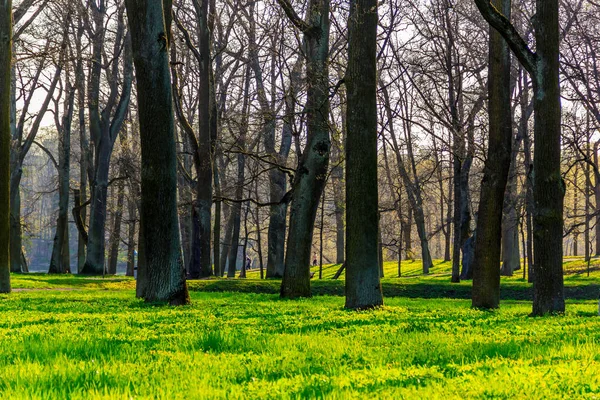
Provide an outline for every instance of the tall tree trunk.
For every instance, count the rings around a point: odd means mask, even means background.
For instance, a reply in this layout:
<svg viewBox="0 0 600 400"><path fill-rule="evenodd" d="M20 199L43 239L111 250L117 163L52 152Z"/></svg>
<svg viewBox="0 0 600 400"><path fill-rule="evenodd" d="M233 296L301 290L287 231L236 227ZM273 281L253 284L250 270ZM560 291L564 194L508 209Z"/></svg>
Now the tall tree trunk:
<svg viewBox="0 0 600 400"><path fill-rule="evenodd" d="M77 60L75 68L76 77L75 84L77 91L78 120L79 126L80 157L79 161L80 165L79 201L74 206L78 207L85 203L87 198L87 190L91 175L89 137L86 127L86 117L85 113L86 101L86 97L84 62L82 44L82 38L85 31L81 11L78 16L78 26L75 44ZM88 237L84 237L83 232L79 232L78 239L77 264L77 273L81 272L85 264L87 241ZM87 207L78 208L78 214L83 222L84 228L87 220Z"/></svg>
<svg viewBox="0 0 600 400"><path fill-rule="evenodd" d="M508 20L485 0L475 0L477 6L486 20L502 34L521 63L531 75L533 80L535 125L534 134L535 143L533 169L533 198L535 205L535 212L533 217L534 263L534 290L533 312L536 316L565 311L562 261L563 257L563 213L565 186L561 174L561 115L559 65L559 0L536 0L536 22L535 26L536 50L535 54Z"/></svg>
<svg viewBox="0 0 600 400"><path fill-rule="evenodd" d="M284 298L310 297L310 258L315 220L320 198L324 189L329 161L330 143L328 118L329 114L329 90L328 67L330 18L329 11L329 0L309 0L307 20L312 24L307 24L302 21L294 21L302 28L307 46L307 98L306 102L307 118L307 139L306 148L300 158L293 185L293 196L290 212L290 222L285 259L285 269L280 294ZM290 12L286 9L289 17Z"/></svg>
<svg viewBox="0 0 600 400"><path fill-rule="evenodd" d="M234 223L233 212L231 212L229 218L227 219L227 223L225 229L225 235L223 240L221 243L220 267L219 269L220 271L219 276L223 277L228 261L228 256L232 246L232 240Z"/></svg>
<svg viewBox="0 0 600 400"><path fill-rule="evenodd" d="M342 264L345 259L345 210L344 187L344 170L341 157L346 128L342 128L342 137L338 138L334 138L334 144L332 150L332 161L333 167L331 173L331 183L333 187L333 193L335 220L336 240L336 264Z"/></svg>
<svg viewBox="0 0 600 400"><path fill-rule="evenodd" d="M519 227L519 219L517 211L517 174L516 170L517 154L520 148L521 132L519 134L513 145L511 160L511 165L504 198L504 205L502 223L502 266L501 275L508 276L512 276L514 271L520 269Z"/></svg>
<svg viewBox="0 0 600 400"><path fill-rule="evenodd" d="M600 257L600 213L597 213L595 220L595 255ZM596 175L593 189L596 208L600 210L600 180ZM593 159L596 166L600 165L598 153L600 149L600 141L595 141L593 149Z"/></svg>
<svg viewBox="0 0 600 400"><path fill-rule="evenodd" d="M112 236L110 241L109 260L107 273L110 275L116 275L117 271L118 258L121 239L121 227L123 214L124 198L124 181L120 180L118 184L117 195L117 199L112 232ZM121 168L121 174L125 174L123 168Z"/></svg>
<svg viewBox="0 0 600 400"><path fill-rule="evenodd" d="M67 97L65 101L65 108L62 125L58 130L60 132L59 145L59 210L56 228L56 232L49 270L48 273L70 273L69 235L68 224L69 209L70 179L70 151L71 127L74 104L75 88L72 88L67 80Z"/></svg>
<svg viewBox="0 0 600 400"><path fill-rule="evenodd" d="M222 275L220 250L221 252L221 226L222 218L221 216L222 204L220 200L215 203L215 220L213 228L213 253L214 275L219 277ZM213 166L214 191L217 198L221 198L220 182L218 169L218 165L215 158Z"/></svg>
<svg viewBox="0 0 600 400"><path fill-rule="evenodd" d="M510 50L500 34L490 27L488 88L489 94L489 134L488 155L485 165L478 214L473 266L473 279L472 302L473 307L486 308L495 308L499 307L500 283L501 225L503 204L510 166L512 139L512 121L510 83ZM510 16L511 0L494 0L494 6L503 11L504 15Z"/></svg>
<svg viewBox="0 0 600 400"><path fill-rule="evenodd" d="M197 170L197 179L196 206L198 222L197 229L193 242L198 248L193 250L193 254L198 250L197 266L193 256L191 264L195 267L190 267L190 275L194 278L212 276L211 247L211 237L213 182L213 145L211 141L211 118L217 118L211 115L211 77L212 61L210 53L210 34L208 24L208 1L193 1L198 21L198 27L199 51L201 56L200 69L200 84L198 93L199 123L198 157L199 163Z"/></svg>
<svg viewBox="0 0 600 400"><path fill-rule="evenodd" d="M245 174L245 166L246 158L245 154L246 148L246 136L248 131L249 111L249 102L248 98L250 81L250 72L249 68L246 72L244 91L244 100L242 110L242 117L241 130L237 142L237 147L239 152L237 156L237 179L235 189L235 202L232 207L230 219L232 219L233 227L231 239L231 247L229 251L229 259L228 278L235 277L238 255L241 218L242 199L244 194ZM242 269L244 268L245 258L242 261Z"/></svg>
<svg viewBox="0 0 600 400"><path fill-rule="evenodd" d="M393 125L393 118L390 100L386 86L380 81L380 85L383 94L390 133L399 171L408 196L410 206L417 230L421 246L422 264L423 274L428 274L433 265L429 247L429 240L426 225L420 179L417 174L416 164L413 150L411 134L408 125L405 132L408 151L408 162L412 176L412 179L405 164ZM405 220L406 230L405 250L407 255L411 253L410 228L411 230L410 217Z"/></svg>
<svg viewBox="0 0 600 400"><path fill-rule="evenodd" d="M141 213L147 285L144 295L146 301L166 301L173 305L180 305L190 303L186 282L180 243L176 189L177 185L177 162L175 138L174 118L168 50L170 38L171 2L167 0L126 0L126 5L132 41L133 55L136 71L142 160Z"/></svg>
<svg viewBox="0 0 600 400"><path fill-rule="evenodd" d="M12 0L6 0L0 3L0 293L7 293L11 291L10 276L10 187L10 149L11 139L10 116L11 73L12 57Z"/></svg>
<svg viewBox="0 0 600 400"><path fill-rule="evenodd" d="M128 236L127 257L127 261L126 276L134 276L135 266L135 251L136 247L135 238L137 210L135 201L131 198L132 194L130 191L128 202Z"/></svg>
<svg viewBox="0 0 600 400"><path fill-rule="evenodd" d="M563 270L563 208L565 188L561 173L561 115L559 65L559 0L536 0L536 14L537 28L535 33L537 49L536 78L534 82L535 138L534 157L534 201L536 206L534 216L534 288L533 315L541 315L556 312L565 312Z"/></svg>
<svg viewBox="0 0 600 400"><path fill-rule="evenodd" d="M95 155L91 186L90 222L88 236L88 245L85 263L80 273L88 275L99 275L103 273L105 260L105 234L107 211L107 195L111 156L115 142L126 116L130 97L133 73L130 38L129 34L125 34L125 27L123 9L120 7L113 53L117 61L123 44L123 70L122 85L116 84L120 64L116 61L112 63L112 68L107 75L111 88L109 97L103 110L99 109L102 68L102 55L104 51L106 4L102 1L98 7L92 3L92 11L95 29L92 42L92 56L90 78L90 82L88 86L88 109L91 139L94 145ZM116 95L119 87L122 87L120 96Z"/></svg>
<svg viewBox="0 0 600 400"><path fill-rule="evenodd" d="M22 234L21 211L21 205L20 184L22 173L19 171L15 173L11 169L10 188L10 241L10 268L11 272L18 273L23 272L22 261L20 255L22 247Z"/></svg>
<svg viewBox="0 0 600 400"><path fill-rule="evenodd" d="M85 264L80 273L86 275L102 275L105 267L105 230L107 214L108 184L109 180L110 160L113 144L108 142L100 142L96 157L96 161L95 176L92 185L91 196L90 223L88 233L88 244Z"/></svg>
<svg viewBox="0 0 600 400"><path fill-rule="evenodd" d="M378 195L377 169L378 165L377 144L377 63L376 59L377 43L377 0L353 0L350 4L350 13L348 19L348 68L346 73L347 103L346 180L347 221L346 242L346 308L357 309L373 308L384 304L380 280L379 234Z"/></svg>

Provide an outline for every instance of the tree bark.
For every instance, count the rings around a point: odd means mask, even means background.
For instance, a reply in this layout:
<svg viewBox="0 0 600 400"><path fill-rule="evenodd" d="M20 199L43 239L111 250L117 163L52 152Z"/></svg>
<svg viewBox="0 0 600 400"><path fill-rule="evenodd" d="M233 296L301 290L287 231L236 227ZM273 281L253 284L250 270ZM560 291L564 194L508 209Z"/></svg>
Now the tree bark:
<svg viewBox="0 0 600 400"><path fill-rule="evenodd" d="M229 252L229 257L228 278L234 278L236 273L239 245L239 241L241 225L242 200L244 193L245 176L246 150L246 142L248 129L249 113L249 99L248 99L250 80L250 69L246 71L242 111L242 118L240 134L237 141L237 149L239 152L237 156L237 179L235 189L235 198L236 202L233 204L230 217L233 224L231 240L231 246ZM242 264L241 269L245 268L245 259L242 259Z"/></svg>
<svg viewBox="0 0 600 400"><path fill-rule="evenodd" d="M377 0L353 0L350 4L350 13L348 19L348 66L345 82L347 90L346 188L347 213L346 250L346 298L345 307L352 309L366 309L384 305L380 279L378 189L377 169L378 165L377 144L377 63L376 59L377 43Z"/></svg>
<svg viewBox="0 0 600 400"><path fill-rule="evenodd" d="M484 169L484 175L481 185L481 193L478 213L473 266L472 306L479 308L495 308L499 307L500 282L501 226L503 204L510 166L512 139L512 120L510 84L510 49L499 33L490 28L488 88L489 94L489 135L488 154ZM510 16L511 0L495 0L494 5L506 15Z"/></svg>
<svg viewBox="0 0 600 400"><path fill-rule="evenodd" d="M126 276L134 276L135 266L135 253L136 245L135 241L136 221L137 214L136 205L135 201L131 198L133 193L129 193L128 206L128 216L129 220L128 225L128 236L127 257L127 261Z"/></svg>
<svg viewBox="0 0 600 400"><path fill-rule="evenodd" d="M307 46L307 99L306 103L307 117L307 141L305 150L300 158L294 179L292 204L290 210L290 222L285 259L285 269L280 294L282 298L310 297L310 258L315 220L320 198L324 189L329 161L330 143L328 118L329 112L329 92L328 69L329 41L329 0L309 0L307 21L314 21L310 25L296 20L292 21L301 26ZM281 3L286 0L277 0ZM291 14L287 8L286 13Z"/></svg>
<svg viewBox="0 0 600 400"><path fill-rule="evenodd" d="M537 29L535 33L537 49L536 78L534 82L534 111L535 125L534 136L535 140L534 155L534 201L535 205L534 222L534 290L533 315L543 315L557 312L561 313L565 311L563 269L563 211L565 188L561 173L561 114L559 64L559 0L536 0Z"/></svg>
<svg viewBox="0 0 600 400"><path fill-rule="evenodd" d="M120 96L117 103L117 91L119 86L116 82L118 75L118 62L112 63L112 68L108 73L110 92L105 108L100 111L100 79L102 72L102 54L104 45L105 31L104 20L107 12L105 3L101 2L98 7L93 6L92 11L95 29L93 35L92 56L90 82L88 88L88 108L91 139L94 145L95 155L91 186L90 220L88 235L88 245L85 263L80 273L87 275L99 275L103 273L105 260L105 234L107 211L107 195L111 156L115 142L126 116L130 98L133 72L129 34L125 35L125 28L123 14L120 8L113 54L117 57L121 50L121 44L124 44L123 53L123 82Z"/></svg>
<svg viewBox="0 0 600 400"><path fill-rule="evenodd" d="M63 118L62 126L57 127L60 134L59 143L59 209L54 242L50 265L48 273L58 273L56 274L70 273L69 235L68 224L70 186L69 188L70 174L70 150L71 128L74 104L75 89L67 81L67 97L65 101L65 110Z"/></svg>
<svg viewBox="0 0 600 400"><path fill-rule="evenodd" d="M177 202L177 165L173 105L168 51L170 34L171 4L169 0L126 0L126 6L131 34L134 64L136 68L142 163L141 212L145 265L147 280L144 297L147 302L159 301L177 305L188 304L190 300L186 283L180 243Z"/></svg>
<svg viewBox="0 0 600 400"><path fill-rule="evenodd" d="M121 239L121 226L123 217L124 195L124 181L120 180L118 184L117 193L117 199L112 232L112 236L110 241L109 260L107 271L107 274L112 275L117 275L117 270L118 258ZM121 174L124 174L123 168L121 168Z"/></svg>
<svg viewBox="0 0 600 400"><path fill-rule="evenodd" d="M5 0L0 3L0 293L7 293L11 291L10 276L10 187L10 151L11 135L10 120L12 45L12 0Z"/></svg>
<svg viewBox="0 0 600 400"><path fill-rule="evenodd" d="M530 48L507 18L502 15L485 0L474 0L487 21L502 34L521 63L532 76L534 95L534 135L535 143L533 167L533 200L535 204L535 210L533 218L534 262L534 297L532 314L538 316L550 313L561 313L565 310L563 271L562 267L563 253L562 239L563 229L563 211L565 187L561 174L561 114L559 68L559 0L536 0L536 22L535 26L536 52L532 52Z"/></svg>

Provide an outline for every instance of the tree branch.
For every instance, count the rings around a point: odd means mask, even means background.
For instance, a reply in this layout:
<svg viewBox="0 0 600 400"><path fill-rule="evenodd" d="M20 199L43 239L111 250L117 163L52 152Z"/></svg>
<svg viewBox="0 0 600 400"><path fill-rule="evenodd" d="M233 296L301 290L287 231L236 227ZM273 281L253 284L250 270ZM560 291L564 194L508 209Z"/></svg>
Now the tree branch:
<svg viewBox="0 0 600 400"><path fill-rule="evenodd" d="M476 5L483 17L494 29L500 33L523 66L532 76L533 79L538 79L535 77L537 58L536 53L532 52L528 45L508 19L495 7L494 7L489 0L474 0Z"/></svg>

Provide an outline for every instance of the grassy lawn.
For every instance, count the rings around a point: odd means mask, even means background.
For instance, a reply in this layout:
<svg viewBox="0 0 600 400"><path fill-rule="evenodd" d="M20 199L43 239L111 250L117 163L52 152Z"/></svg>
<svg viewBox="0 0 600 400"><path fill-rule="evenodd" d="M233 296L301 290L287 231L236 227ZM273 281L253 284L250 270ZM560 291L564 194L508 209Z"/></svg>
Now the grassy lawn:
<svg viewBox="0 0 600 400"><path fill-rule="evenodd" d="M141 398L178 399L209 398L384 398L388 399L539 398L600 398L600 324L597 301L600 273L594 270L589 278L581 273L582 260L574 259L566 261L567 314L549 318L530 318L529 285L517 277L504 279L502 309L494 312L471 310L468 298L470 283L448 284L449 265L439 263L430 277L418 277L419 263L404 264L405 278L393 278L398 265L388 262L383 286L388 295L385 307L376 311L355 313L343 310L343 281L313 280L315 298L298 301L284 301L277 299L278 282L254 279L240 280L214 280L190 282L193 306L178 308L148 305L134 298L135 281L122 277L103 279L37 275L13 275L13 287L27 289L0 297L0 398L71 399L118 399Z"/></svg>

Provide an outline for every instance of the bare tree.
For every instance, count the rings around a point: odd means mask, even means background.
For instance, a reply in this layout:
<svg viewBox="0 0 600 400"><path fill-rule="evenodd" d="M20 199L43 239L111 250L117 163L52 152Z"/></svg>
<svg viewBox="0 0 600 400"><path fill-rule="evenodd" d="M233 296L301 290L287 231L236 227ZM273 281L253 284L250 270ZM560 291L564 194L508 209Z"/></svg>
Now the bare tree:
<svg viewBox="0 0 600 400"><path fill-rule="evenodd" d="M310 285L310 259L314 225L320 198L324 189L329 161L330 143L328 120L329 110L329 79L328 72L330 13L328 0L311 0L308 5L307 23L298 16L288 0L278 0L293 24L303 32L306 44L307 94L306 108L308 137L305 150L300 157L292 188L293 195L290 213L290 221L285 260L285 269L281 289L281 297L288 298L307 297L311 296Z"/></svg>
<svg viewBox="0 0 600 400"><path fill-rule="evenodd" d="M562 262L563 258L562 236L563 232L563 207L565 187L561 174L561 107L559 73L559 0L536 0L536 22L535 27L536 49L534 53L507 18L487 0L474 0L477 6L488 23L501 34L523 66L531 75L534 91L534 136L535 144L533 165L534 181L533 194L536 210L534 217L534 290L533 315L542 315L555 312L564 312L565 306Z"/></svg>

